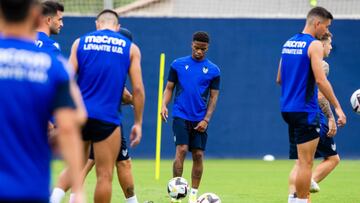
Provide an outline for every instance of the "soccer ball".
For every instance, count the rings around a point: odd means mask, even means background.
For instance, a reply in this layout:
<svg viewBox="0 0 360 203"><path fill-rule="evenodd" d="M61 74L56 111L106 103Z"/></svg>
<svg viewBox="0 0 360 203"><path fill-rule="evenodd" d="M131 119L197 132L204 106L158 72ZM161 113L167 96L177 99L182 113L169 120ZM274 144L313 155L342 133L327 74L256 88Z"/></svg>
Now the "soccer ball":
<svg viewBox="0 0 360 203"><path fill-rule="evenodd" d="M187 180L181 177L174 177L168 182L168 186L167 187L168 193L171 198L178 199L182 199L186 197L188 189L188 184Z"/></svg>
<svg viewBox="0 0 360 203"><path fill-rule="evenodd" d="M216 195L212 193L206 193L202 195L197 199L197 203L221 203L221 202L220 198Z"/></svg>
<svg viewBox="0 0 360 203"><path fill-rule="evenodd" d="M352 95L350 99L351 105L352 105L352 109L357 113L360 114L360 89L359 89L355 91Z"/></svg>

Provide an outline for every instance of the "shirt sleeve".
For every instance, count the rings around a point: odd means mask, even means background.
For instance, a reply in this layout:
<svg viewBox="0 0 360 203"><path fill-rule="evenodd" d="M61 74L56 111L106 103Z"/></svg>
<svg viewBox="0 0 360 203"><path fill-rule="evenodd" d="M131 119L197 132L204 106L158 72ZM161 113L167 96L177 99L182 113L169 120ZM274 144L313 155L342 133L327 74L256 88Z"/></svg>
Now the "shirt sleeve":
<svg viewBox="0 0 360 203"><path fill-rule="evenodd" d="M217 76L213 78L210 83L210 89L219 90L220 84L220 76Z"/></svg>
<svg viewBox="0 0 360 203"><path fill-rule="evenodd" d="M54 67L56 71L57 82L56 83L56 90L54 99L53 108L54 112L57 109L65 107L70 108L76 108L75 103L71 95L70 90L70 85L71 75L67 69L66 67L66 63L63 62L65 61L57 60L56 61L54 65L58 67Z"/></svg>
<svg viewBox="0 0 360 203"><path fill-rule="evenodd" d="M54 111L57 109L66 107L75 109L76 107L73 99L70 93L70 82L68 81L64 81L59 84L58 85L55 96L53 107Z"/></svg>
<svg viewBox="0 0 360 203"><path fill-rule="evenodd" d="M178 76L176 71L172 66L169 71L168 80L168 81L176 83L178 82Z"/></svg>

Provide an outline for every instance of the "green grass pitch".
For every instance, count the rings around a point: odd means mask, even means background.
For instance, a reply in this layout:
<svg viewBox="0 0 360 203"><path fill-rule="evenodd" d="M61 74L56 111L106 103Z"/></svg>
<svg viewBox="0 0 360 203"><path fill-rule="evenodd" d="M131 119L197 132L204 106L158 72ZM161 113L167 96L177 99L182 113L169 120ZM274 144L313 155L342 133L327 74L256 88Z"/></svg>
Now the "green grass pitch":
<svg viewBox="0 0 360 203"><path fill-rule="evenodd" d="M287 178L293 162L288 160L277 160L273 162L267 162L260 160L246 160L238 159L224 160L206 159L204 165L205 168L199 193L210 192L216 193L221 199L223 203L283 203L287 202ZM321 193L311 195L311 199L313 203L360 203L360 160L342 160L337 168L324 181L320 183ZM133 162L133 172L135 180L135 188L140 203L150 200L156 203L169 203L166 190L167 181L171 178L172 164L172 160L163 160L161 163L161 172L160 181L155 181L154 176L155 160L135 160ZM93 202L92 199L96 178L93 170L86 180L86 190L88 198L88 202ZM116 177L114 177L112 202L124 202L124 198ZM52 174L53 182L56 182L56 179L63 167L63 162L59 161L54 161L52 165L53 170ZM190 183L191 161L186 161L184 171L184 176ZM67 202L68 194L64 202ZM187 203L187 199L182 201Z"/></svg>

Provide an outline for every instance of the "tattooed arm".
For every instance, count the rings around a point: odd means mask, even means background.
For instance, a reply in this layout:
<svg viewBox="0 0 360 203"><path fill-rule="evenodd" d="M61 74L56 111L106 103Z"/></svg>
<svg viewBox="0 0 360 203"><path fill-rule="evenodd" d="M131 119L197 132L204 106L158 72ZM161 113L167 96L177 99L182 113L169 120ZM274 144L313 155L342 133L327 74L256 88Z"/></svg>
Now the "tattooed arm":
<svg viewBox="0 0 360 203"><path fill-rule="evenodd" d="M335 122L335 118L330 106L330 104L329 102L321 92L319 90L318 95L318 99L319 105L322 111L327 118L328 120L328 124L329 130L327 134L328 137L334 137L337 131L337 127Z"/></svg>

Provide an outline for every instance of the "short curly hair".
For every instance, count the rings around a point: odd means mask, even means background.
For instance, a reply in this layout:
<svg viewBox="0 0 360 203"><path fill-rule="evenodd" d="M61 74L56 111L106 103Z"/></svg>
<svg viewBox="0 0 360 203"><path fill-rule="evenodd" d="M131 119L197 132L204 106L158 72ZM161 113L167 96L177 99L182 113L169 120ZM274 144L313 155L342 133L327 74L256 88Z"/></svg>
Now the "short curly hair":
<svg viewBox="0 0 360 203"><path fill-rule="evenodd" d="M196 41L208 43L210 42L210 38L207 32L201 31L197 31L199 32L195 32L193 35L193 41Z"/></svg>

